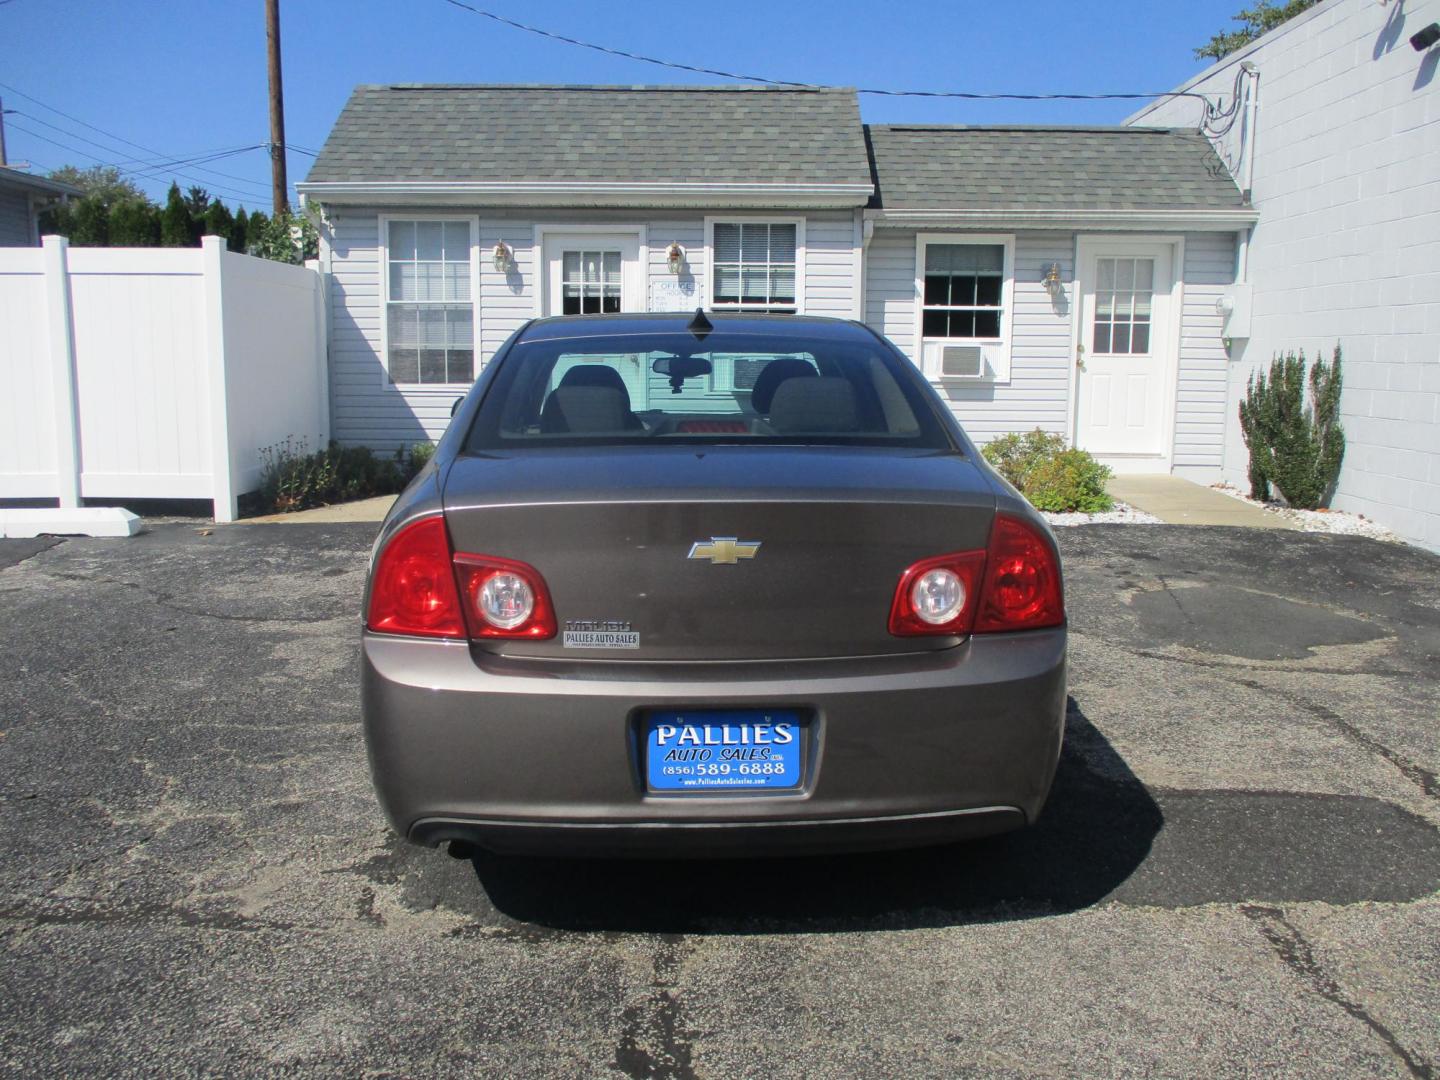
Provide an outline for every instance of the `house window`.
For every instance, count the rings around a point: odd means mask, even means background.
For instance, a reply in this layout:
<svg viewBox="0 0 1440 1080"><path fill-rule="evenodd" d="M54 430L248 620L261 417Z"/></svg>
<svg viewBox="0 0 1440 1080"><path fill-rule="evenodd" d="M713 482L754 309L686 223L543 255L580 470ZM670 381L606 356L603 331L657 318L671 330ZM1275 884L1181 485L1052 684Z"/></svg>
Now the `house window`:
<svg viewBox="0 0 1440 1080"><path fill-rule="evenodd" d="M387 365L390 381L397 384L468 384L474 379L474 310L472 296L472 222L460 220L389 220L387 231L386 316Z"/></svg>
<svg viewBox="0 0 1440 1080"><path fill-rule="evenodd" d="M922 333L925 338L996 340L1002 338L1005 268L1005 248L1004 244L926 243L924 247Z"/></svg>
<svg viewBox="0 0 1440 1080"><path fill-rule="evenodd" d="M1104 355L1144 355L1150 353L1150 337L1153 299L1154 260L1150 258L1114 258L1102 257L1097 259L1096 310L1094 324L1093 353Z"/></svg>
<svg viewBox="0 0 1440 1080"><path fill-rule="evenodd" d="M740 223L716 222L713 226L713 272L712 307L716 309L792 314L797 311L797 225L793 223Z"/></svg>
<svg viewBox="0 0 1440 1080"><path fill-rule="evenodd" d="M606 313L618 313L621 309L621 278L622 252L615 250L565 250L562 256L562 314L568 315Z"/></svg>

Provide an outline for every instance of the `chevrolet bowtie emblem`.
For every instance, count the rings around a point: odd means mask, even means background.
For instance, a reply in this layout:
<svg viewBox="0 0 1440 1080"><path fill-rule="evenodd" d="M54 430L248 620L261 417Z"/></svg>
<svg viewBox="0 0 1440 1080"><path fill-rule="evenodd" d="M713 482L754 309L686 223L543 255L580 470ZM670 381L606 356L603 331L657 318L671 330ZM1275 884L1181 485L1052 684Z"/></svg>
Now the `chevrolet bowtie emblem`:
<svg viewBox="0 0 1440 1080"><path fill-rule="evenodd" d="M740 559L754 559L762 542L756 541L740 541L734 537L713 537L708 541L698 541L692 544L688 556L691 560L708 560L714 564L737 564Z"/></svg>

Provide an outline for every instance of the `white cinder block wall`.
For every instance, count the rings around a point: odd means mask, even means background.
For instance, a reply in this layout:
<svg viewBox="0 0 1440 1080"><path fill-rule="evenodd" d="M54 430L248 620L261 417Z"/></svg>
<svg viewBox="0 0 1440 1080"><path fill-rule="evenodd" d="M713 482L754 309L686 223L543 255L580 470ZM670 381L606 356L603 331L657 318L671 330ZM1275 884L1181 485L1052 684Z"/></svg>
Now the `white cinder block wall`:
<svg viewBox="0 0 1440 1080"><path fill-rule="evenodd" d="M1260 75L1253 191L1260 218L1250 245L1249 276L1255 287L1252 337L1232 350L1227 389L1224 471L1228 481L1244 486L1247 458L1235 414L1250 372L1287 348L1330 351L1338 340L1345 353L1344 419L1349 445L1334 506L1376 519L1415 543L1440 551L1440 70L1440 45L1417 54L1408 37L1440 18L1440 0L1327 0L1199 75L1183 88L1229 96L1240 62L1253 61ZM1130 124L1181 126L1197 123L1197 102L1170 98L1130 117ZM1218 147L1239 176L1239 123Z"/></svg>

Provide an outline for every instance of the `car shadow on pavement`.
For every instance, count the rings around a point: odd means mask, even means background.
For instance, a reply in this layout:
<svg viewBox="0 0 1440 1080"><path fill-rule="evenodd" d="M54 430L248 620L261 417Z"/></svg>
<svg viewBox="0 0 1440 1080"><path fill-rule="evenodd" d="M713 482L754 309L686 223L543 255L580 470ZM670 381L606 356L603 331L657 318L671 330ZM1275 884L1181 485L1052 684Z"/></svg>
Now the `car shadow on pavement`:
<svg viewBox="0 0 1440 1080"><path fill-rule="evenodd" d="M1044 916L1075 910L1099 902L1128 878L1145 859L1164 821L1158 804L1072 698L1068 702L1065 742L1049 801L1037 826L1002 836L943 847L860 855L740 860L590 860L510 857L479 852L472 861L481 885L499 913L521 922L569 930L671 933L736 933L905 928Z"/></svg>

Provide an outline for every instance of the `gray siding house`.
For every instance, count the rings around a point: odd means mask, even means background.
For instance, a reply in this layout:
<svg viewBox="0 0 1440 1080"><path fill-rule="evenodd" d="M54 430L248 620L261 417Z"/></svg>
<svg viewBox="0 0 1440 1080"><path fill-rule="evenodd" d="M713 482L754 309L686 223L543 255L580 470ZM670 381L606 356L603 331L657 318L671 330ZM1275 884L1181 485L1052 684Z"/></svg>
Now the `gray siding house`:
<svg viewBox="0 0 1440 1080"><path fill-rule="evenodd" d="M684 309L795 312L863 320L890 338L920 367L977 440L1037 426L1062 434L1124 471L1173 471L1207 481L1219 478L1225 429L1225 348L1216 301L1234 281L1239 237L1256 217L1207 142L1191 131L1118 128L1003 128L864 126L853 90L735 87L361 86L347 103L300 193L321 228L321 261L329 286L333 431L340 440L383 448L440 436L452 402L509 334L531 318L551 314ZM720 393L744 389L722 363L712 377ZM631 395L649 393L639 376Z"/></svg>
<svg viewBox="0 0 1440 1080"><path fill-rule="evenodd" d="M0 247L39 246L38 216L45 208L67 198L80 196L84 193L72 186L32 175L0 164Z"/></svg>

